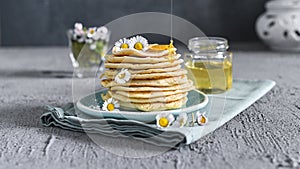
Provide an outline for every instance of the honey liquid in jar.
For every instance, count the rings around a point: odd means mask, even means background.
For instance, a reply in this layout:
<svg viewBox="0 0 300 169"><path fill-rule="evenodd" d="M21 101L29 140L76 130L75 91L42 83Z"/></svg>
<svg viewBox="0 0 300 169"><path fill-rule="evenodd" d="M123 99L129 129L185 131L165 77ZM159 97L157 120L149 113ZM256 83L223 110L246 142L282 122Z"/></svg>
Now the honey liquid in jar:
<svg viewBox="0 0 300 169"><path fill-rule="evenodd" d="M193 80L195 88L199 90L204 92L205 93L220 93L224 92L232 87L232 63L229 61L222 61L189 61L185 63L185 66L188 71L188 77Z"/></svg>
<svg viewBox="0 0 300 169"><path fill-rule="evenodd" d="M194 86L199 90L204 92L208 94L221 93L226 91L232 88L232 53L227 51L229 47L228 42L226 39L218 37L196 37L189 40L189 49L192 53L185 55L185 67L188 71L188 75L190 79L194 81Z"/></svg>

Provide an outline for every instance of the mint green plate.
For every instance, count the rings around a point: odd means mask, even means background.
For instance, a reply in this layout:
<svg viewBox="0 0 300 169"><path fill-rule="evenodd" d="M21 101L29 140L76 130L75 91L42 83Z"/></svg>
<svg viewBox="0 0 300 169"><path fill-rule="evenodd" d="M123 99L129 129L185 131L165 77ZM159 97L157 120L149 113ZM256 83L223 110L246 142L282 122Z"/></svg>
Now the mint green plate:
<svg viewBox="0 0 300 169"><path fill-rule="evenodd" d="M193 90L188 92L188 100L185 106L180 109L169 110L165 111L159 111L145 112L132 110L128 111L121 108L119 110L121 111L110 111L112 112L105 111L95 108L98 105L102 106L103 102L104 102L101 97L101 94L105 94L107 92L105 91L99 91L93 94L91 94L81 99L77 102L77 106L80 111L85 114L96 117L103 118L111 118L124 119L135 120L145 122L150 122L155 121L155 117L157 114L164 113L171 113L176 116L180 114L181 113L190 113L203 109L207 106L209 98L205 94L201 92L196 90Z"/></svg>

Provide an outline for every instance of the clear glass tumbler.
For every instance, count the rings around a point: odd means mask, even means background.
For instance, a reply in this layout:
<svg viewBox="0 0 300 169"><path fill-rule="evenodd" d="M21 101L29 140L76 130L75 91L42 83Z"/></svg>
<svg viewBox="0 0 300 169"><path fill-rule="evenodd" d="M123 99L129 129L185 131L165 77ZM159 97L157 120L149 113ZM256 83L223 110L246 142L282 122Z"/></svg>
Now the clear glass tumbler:
<svg viewBox="0 0 300 169"><path fill-rule="evenodd" d="M86 39L78 37L78 38L74 37L73 29L72 31L71 29L67 31L67 32L69 43L69 47L70 51L69 56L72 62L72 63L74 70L75 75L80 78L85 77L90 77L95 76L95 73L104 60L104 56L107 52L108 44L110 36L110 32L109 31L100 39L94 40L96 39L89 38L91 39Z"/></svg>

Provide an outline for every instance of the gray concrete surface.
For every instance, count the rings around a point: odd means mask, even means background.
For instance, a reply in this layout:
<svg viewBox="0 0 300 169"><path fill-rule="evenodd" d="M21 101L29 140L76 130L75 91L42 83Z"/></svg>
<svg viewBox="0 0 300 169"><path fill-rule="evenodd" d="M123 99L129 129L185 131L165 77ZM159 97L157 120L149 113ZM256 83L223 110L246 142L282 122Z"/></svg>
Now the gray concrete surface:
<svg viewBox="0 0 300 169"><path fill-rule="evenodd" d="M272 79L277 82L277 86L265 96L250 107L220 128L193 144L183 147L178 150L172 150L154 157L142 159L134 159L126 158L109 153L96 145L83 133L79 133L63 130L59 128L43 128L39 122L39 116L43 113L43 105L53 105L60 106L72 100L70 75L62 76L72 70L67 55L69 51L65 48L0 48L0 55L0 164L0 168L20 168L24 169L53 168L99 168L103 169L132 168L177 168L182 169L207 168L211 169L224 168L300 168L300 81L299 77L300 71L300 54L277 53L264 51L235 51L234 56L234 77L252 79Z"/></svg>

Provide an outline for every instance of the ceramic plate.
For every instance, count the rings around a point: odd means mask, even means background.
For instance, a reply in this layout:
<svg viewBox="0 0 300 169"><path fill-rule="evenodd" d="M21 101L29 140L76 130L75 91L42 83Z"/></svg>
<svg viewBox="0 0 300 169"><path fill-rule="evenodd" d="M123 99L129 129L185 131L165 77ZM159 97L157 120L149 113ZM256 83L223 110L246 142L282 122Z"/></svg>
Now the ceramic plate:
<svg viewBox="0 0 300 169"><path fill-rule="evenodd" d="M188 92L188 100L185 106L180 109L169 110L165 111L157 111L147 112L135 111L131 111L120 109L120 111L114 111L110 112L104 111L94 108L92 108L98 105L102 105L104 101L102 100L101 95L106 93L106 91L100 91L93 94L91 94L81 99L77 102L77 106L79 110L88 115L101 118L105 117L106 118L113 118L124 119L135 120L145 122L150 122L155 121L155 117L157 114L164 113L171 113L176 116L181 112L188 113L194 112L203 109L207 106L208 102L208 96L201 92L196 90L193 90Z"/></svg>

